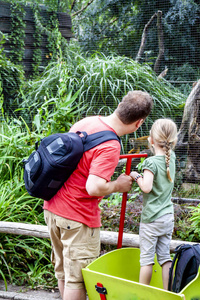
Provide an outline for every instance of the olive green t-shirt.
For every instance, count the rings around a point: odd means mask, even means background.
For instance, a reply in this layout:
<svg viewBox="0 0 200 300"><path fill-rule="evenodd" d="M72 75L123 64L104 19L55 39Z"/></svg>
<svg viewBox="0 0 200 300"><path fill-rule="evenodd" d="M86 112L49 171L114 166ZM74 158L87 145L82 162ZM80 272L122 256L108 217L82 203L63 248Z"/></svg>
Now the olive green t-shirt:
<svg viewBox="0 0 200 300"><path fill-rule="evenodd" d="M174 213L173 204L171 200L172 192L175 183L169 181L167 174L165 159L165 155L158 155L147 158L144 162L143 165L143 172L146 168L154 174L153 187L150 193L143 193L143 207L141 217L141 222L145 223L149 223L166 214ZM173 181L175 177L175 153L171 150L170 163L170 175Z"/></svg>

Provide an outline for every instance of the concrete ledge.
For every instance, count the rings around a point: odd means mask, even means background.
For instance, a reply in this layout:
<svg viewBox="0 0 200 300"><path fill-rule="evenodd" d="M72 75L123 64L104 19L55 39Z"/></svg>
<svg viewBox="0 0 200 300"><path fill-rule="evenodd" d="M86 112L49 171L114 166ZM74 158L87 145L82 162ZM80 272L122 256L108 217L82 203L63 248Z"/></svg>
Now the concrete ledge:
<svg viewBox="0 0 200 300"><path fill-rule="evenodd" d="M19 292L21 293L16 292L0 291L0 300L2 299L15 300L56 300L61 299L61 298L58 292L54 293L42 290L41 291L37 291L31 290L33 291L25 292Z"/></svg>

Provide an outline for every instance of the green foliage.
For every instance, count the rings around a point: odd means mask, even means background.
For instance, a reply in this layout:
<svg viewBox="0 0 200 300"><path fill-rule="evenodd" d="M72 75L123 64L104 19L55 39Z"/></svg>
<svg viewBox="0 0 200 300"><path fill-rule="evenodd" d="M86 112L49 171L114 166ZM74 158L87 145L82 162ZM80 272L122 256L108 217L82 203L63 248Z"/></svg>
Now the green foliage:
<svg viewBox="0 0 200 300"><path fill-rule="evenodd" d="M194 63L199 55L199 48L198 44L199 42L197 37L199 28L199 19L200 11L199 2L194 0L181 1L181 0L177 1L171 0L172 7L169 10L165 17L165 21L167 24L166 29L167 33L167 40L169 44L167 46L169 50L169 57L171 56L175 58L174 52L172 49L173 45L177 44L181 49L181 55L177 56L176 54L176 62L180 67L180 62L188 63L186 62L190 61L195 68L196 64ZM173 58L172 64L174 64L174 60ZM175 29L176 33L173 33Z"/></svg>
<svg viewBox="0 0 200 300"><path fill-rule="evenodd" d="M49 19L48 22L47 28L48 30L53 32L54 33L50 36L49 34L47 37L48 43L47 47L48 47L49 54L53 59L57 59L57 53L60 46L61 40L61 34L59 30L59 24L58 20L57 15L56 13L52 13L52 14Z"/></svg>
<svg viewBox="0 0 200 300"><path fill-rule="evenodd" d="M40 27L39 27L37 22L37 18L39 18L39 8L35 6L33 8L34 12L35 24L35 30L33 34L34 41L33 45L34 47L32 61L33 59L32 69L34 77L35 76L39 75L40 71L41 71L42 57L42 51L40 47L41 47L42 41L42 33Z"/></svg>
<svg viewBox="0 0 200 300"><path fill-rule="evenodd" d="M184 241L197 242L199 241L199 239L195 232L195 228L192 223L190 219L190 218L192 214L192 206L188 204L174 204L174 218L175 216L174 230L172 238L182 240Z"/></svg>
<svg viewBox="0 0 200 300"><path fill-rule="evenodd" d="M37 134L22 130L22 123L13 121L10 125L5 121L0 122L0 149L1 155L0 160L0 164L1 180L5 182L5 190L8 194L8 190L6 191L7 180L13 180L16 174L18 179L22 180L22 166L21 162L24 157L30 152L30 149L33 149L34 141L34 137L35 139ZM12 182L13 186L12 185L13 192L16 182ZM2 188L3 191L4 184ZM39 136L38 137L39 140Z"/></svg>
<svg viewBox="0 0 200 300"><path fill-rule="evenodd" d="M21 90L24 100L21 104L19 109L17 110L26 122L31 128L31 130L48 135L53 132L61 132L68 131L72 124L79 118L81 113L86 107L81 98L79 97L80 91L73 89L65 83L69 77L66 63L58 61L57 63L51 63L47 68L41 77L34 80L30 80L24 87L24 90Z"/></svg>
<svg viewBox="0 0 200 300"><path fill-rule="evenodd" d="M24 40L25 36L25 23L23 20L23 18L25 14L24 7L19 3L13 3L15 2L11 3L11 21L12 19L11 26L11 33L9 39L11 51L10 49L10 57L11 61L17 64L21 62L23 58L24 54L24 48L25 44Z"/></svg>
<svg viewBox="0 0 200 300"><path fill-rule="evenodd" d="M193 207L188 204L174 204L174 210L175 222L173 236L172 238L181 240L186 241L199 242L199 227L195 227L200 224L200 217L199 219L199 223L192 223L190 219L193 213L192 210ZM106 230L119 231L119 223L121 210L120 199L120 195L116 193L116 198L112 196L102 201L101 206L102 230ZM142 209L142 205L141 194L132 202L130 197L127 203L126 208L124 228L124 232L130 233L139 234L139 226L141 213ZM200 208L199 206L195 208L197 216L199 212Z"/></svg>
<svg viewBox="0 0 200 300"><path fill-rule="evenodd" d="M21 98L25 99L23 100L18 111L27 124L33 124L32 130L40 130L41 133L45 127L51 132L68 130L70 125L75 121L86 115L100 114L101 115L107 115L113 112L124 96L130 90L141 90L149 92L152 96L154 100L154 107L152 113L147 119L143 126L137 132L138 135L147 135L150 127L154 120L160 117L171 117L175 119L182 115L183 105L185 98L181 93L165 80L158 80L156 75L148 65L141 65L135 62L134 60L119 56L106 56L100 53L96 53L86 58L81 52L76 43L71 42L64 52L61 51L58 60L49 64L40 77L28 81L21 89ZM128 137L123 138L125 148L123 151L127 152L126 145L128 142Z"/></svg>
<svg viewBox="0 0 200 300"><path fill-rule="evenodd" d="M31 237L10 235L6 234L1 234L0 255L1 272L3 276L6 285L7 280L19 285L26 284L36 287L38 285L43 285L45 286L50 284L52 286L56 284L53 273L53 268L50 262L50 258L51 246L49 241ZM11 180L1 182L1 186L0 191L1 195L0 204L0 220L2 221L27 223L32 224L44 224L43 216L42 201L38 199L30 197L25 190L24 185L20 179L16 176Z"/></svg>
<svg viewBox="0 0 200 300"><path fill-rule="evenodd" d="M199 241L200 237L200 203L198 206L194 207L192 207L192 213L190 219L192 225L195 229L194 232L197 236Z"/></svg>
<svg viewBox="0 0 200 300"><path fill-rule="evenodd" d="M134 60L119 56L107 56L97 53L87 59L80 55L75 59L78 63L73 70L69 70L71 74L69 84L74 83L74 86L81 86L83 91L81 95L85 101L89 95L89 97L92 105L89 107L95 108L103 104L101 111L104 112L110 112L107 107L116 106L120 102L122 98L129 90L138 89L148 91L153 96L155 105L157 111L161 112L162 115L170 113L172 108L178 107L184 100L183 96L180 93L164 80L158 80L156 75L148 65L143 65L137 64ZM88 112L93 113L90 108ZM156 117L157 113L154 111Z"/></svg>
<svg viewBox="0 0 200 300"><path fill-rule="evenodd" d="M3 43L4 45L6 38L7 40L7 36L6 36L0 32L0 88L0 97L2 102L3 99L3 106L1 102L1 109L3 108L4 112L5 112L10 115L12 115L16 107L19 106L20 101L19 90L23 80L24 80L24 76L23 73L22 68L8 60L3 51Z"/></svg>
<svg viewBox="0 0 200 300"><path fill-rule="evenodd" d="M49 287L50 286L52 287L57 285L57 281L54 277L54 273L52 265L50 261L51 246L49 241L40 239L33 237L18 236L1 234L1 239L2 255L0 256L1 274L3 274L5 284L7 284L8 279L12 283L19 285L23 285L25 284L30 286L33 288L37 288L37 286Z"/></svg>
<svg viewBox="0 0 200 300"><path fill-rule="evenodd" d="M134 1L110 0L104 0L102 1L96 0L80 15L73 18L74 28L75 34L84 50L92 52L95 49L102 52L106 53L107 55L111 52L114 52L120 55L125 55L133 57L133 53L135 38L136 31L133 25L134 24L137 11L134 4Z"/></svg>
<svg viewBox="0 0 200 300"><path fill-rule="evenodd" d="M55 98L50 98L49 100L45 100L45 103L39 108L37 113L34 117L33 123L34 127L33 128L36 132L40 133L41 131L44 135L48 135L54 132L65 132L69 130L73 123L75 123L75 119L77 116L85 107L84 105L80 107L74 103L80 91L77 91L73 96L71 91L67 94L63 95L65 92L66 85L64 85L64 89L61 88L58 92L60 97L59 99Z"/></svg>
<svg viewBox="0 0 200 300"><path fill-rule="evenodd" d="M162 62L162 66L161 71L167 65L171 75L171 68L176 67L188 62L192 65L198 64L199 50L199 41L198 37L200 8L198 0L186 0L156 1L142 0L133 1L111 0L96 0L85 10L80 14L73 16L74 29L75 35L84 50L92 52L95 50L101 51L108 55L112 52L129 57L135 58L140 46L143 29L150 19L158 10L162 11L165 49L165 56ZM159 51L157 33L156 18L148 30L145 48L145 52L150 53L151 57L150 62L154 63ZM145 53L142 58L143 62L146 61Z"/></svg>
<svg viewBox="0 0 200 300"><path fill-rule="evenodd" d="M31 0L28 2L35 4L37 3L38 4L44 5L49 11L60 12L69 12L71 10L73 2L77 2L76 1L70 0L58 0ZM82 5L82 3L79 3L79 5ZM77 1L80 2L85 2L83 1ZM20 0L23 2L24 2L24 0Z"/></svg>
<svg viewBox="0 0 200 300"><path fill-rule="evenodd" d="M22 159L33 150L34 140L39 139L39 135L30 132L26 126L26 131L20 122L9 122L3 121L0 125L0 150L1 154L0 163L0 171L1 175L0 182L0 221L19 222L33 224L44 224L42 204L43 206L43 201L30 196L25 189L23 180ZM5 288L7 284L7 280L16 284L42 285L46 285L50 284L52 286L56 284L53 273L53 269L50 260L51 245L48 240L44 241L40 239L32 237L22 237L13 235L1 234L0 253L0 259L1 275L5 283Z"/></svg>

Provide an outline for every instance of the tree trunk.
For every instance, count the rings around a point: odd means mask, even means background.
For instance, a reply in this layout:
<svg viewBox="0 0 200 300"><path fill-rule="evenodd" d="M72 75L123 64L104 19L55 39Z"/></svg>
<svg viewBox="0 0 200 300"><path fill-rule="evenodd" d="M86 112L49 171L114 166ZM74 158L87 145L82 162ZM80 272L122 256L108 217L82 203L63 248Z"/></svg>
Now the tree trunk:
<svg viewBox="0 0 200 300"><path fill-rule="evenodd" d="M192 90L186 101L181 125L178 134L178 139L177 148L180 149L185 147L187 150L187 160L185 174L185 182L200 183L200 79L198 81Z"/></svg>
<svg viewBox="0 0 200 300"><path fill-rule="evenodd" d="M143 55L146 42L147 37L147 33L150 26L154 19L157 15L157 13L153 13L155 14L153 15L145 26L143 32L142 36L141 43L138 53L135 60L137 61L135 62L139 62L141 59L142 55Z"/></svg>
<svg viewBox="0 0 200 300"><path fill-rule="evenodd" d="M158 11L157 14L157 22L158 36L159 52L158 56L155 63L154 68L155 73L158 75L160 71L160 67L164 54L164 38L162 26L162 11Z"/></svg>

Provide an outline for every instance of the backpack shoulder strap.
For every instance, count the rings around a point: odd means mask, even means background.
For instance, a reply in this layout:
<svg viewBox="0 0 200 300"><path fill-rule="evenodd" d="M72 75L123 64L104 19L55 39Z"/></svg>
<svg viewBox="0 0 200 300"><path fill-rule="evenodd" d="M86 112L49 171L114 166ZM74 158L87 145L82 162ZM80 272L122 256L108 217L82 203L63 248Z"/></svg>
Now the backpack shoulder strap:
<svg viewBox="0 0 200 300"><path fill-rule="evenodd" d="M172 289L173 272L174 266L177 260L179 255L180 255L180 252L176 253L173 259L172 264L169 270L169 275L168 286L168 290L171 291Z"/></svg>
<svg viewBox="0 0 200 300"><path fill-rule="evenodd" d="M173 259L172 264L169 270L169 274L168 289L170 291L172 290L173 274L173 270L175 265L181 254L182 250L186 247L188 246L184 244L180 244L180 245L176 247L174 253L175 251L175 255Z"/></svg>
<svg viewBox="0 0 200 300"><path fill-rule="evenodd" d="M196 258L197 260L198 265L200 265L200 245L198 244L194 244L193 246L193 250Z"/></svg>
<svg viewBox="0 0 200 300"><path fill-rule="evenodd" d="M103 131L97 132L93 134L87 135L88 136L84 137L83 142L84 148L84 152L89 150L100 144L110 140L118 140L120 144L120 139L115 132L108 130L105 131Z"/></svg>

